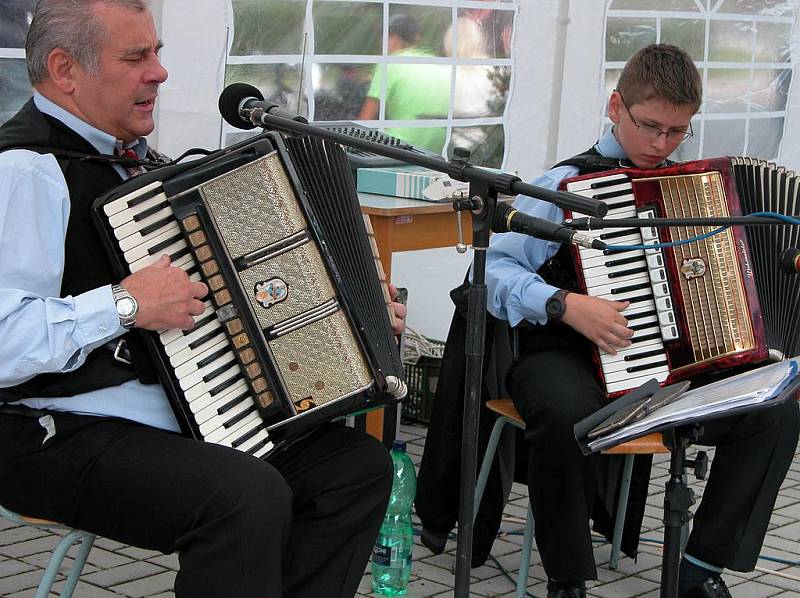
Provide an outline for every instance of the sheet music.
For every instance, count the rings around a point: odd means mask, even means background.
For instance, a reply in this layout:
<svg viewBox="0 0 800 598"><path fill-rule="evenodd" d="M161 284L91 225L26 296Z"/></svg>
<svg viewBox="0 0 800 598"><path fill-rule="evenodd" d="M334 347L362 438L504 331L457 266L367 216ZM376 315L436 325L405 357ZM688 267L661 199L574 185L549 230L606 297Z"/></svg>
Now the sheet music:
<svg viewBox="0 0 800 598"><path fill-rule="evenodd" d="M742 406L760 404L776 398L790 381L797 376L800 362L796 357L746 372L688 391L680 398L632 424L603 437L595 439L587 445L593 452L618 444L626 439L636 436L663 425L693 420L707 416L723 417L726 412Z"/></svg>

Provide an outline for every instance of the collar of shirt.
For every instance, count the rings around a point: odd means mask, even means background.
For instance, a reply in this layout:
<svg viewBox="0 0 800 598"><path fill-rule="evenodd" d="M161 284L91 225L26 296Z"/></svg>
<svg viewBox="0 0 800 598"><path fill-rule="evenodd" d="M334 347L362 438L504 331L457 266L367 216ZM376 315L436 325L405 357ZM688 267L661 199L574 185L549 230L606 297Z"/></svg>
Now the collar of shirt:
<svg viewBox="0 0 800 598"><path fill-rule="evenodd" d="M607 129L600 138L594 147L604 157L623 160L628 158L625 151L619 143L613 133L613 126Z"/></svg>
<svg viewBox="0 0 800 598"><path fill-rule="evenodd" d="M123 147L122 143L113 136L92 126L39 93L34 91L34 102L37 108L42 112L60 121L85 139L102 154L113 155L116 147ZM147 139L140 138L134 142L126 145L126 149L133 149L141 160L145 157L147 150Z"/></svg>

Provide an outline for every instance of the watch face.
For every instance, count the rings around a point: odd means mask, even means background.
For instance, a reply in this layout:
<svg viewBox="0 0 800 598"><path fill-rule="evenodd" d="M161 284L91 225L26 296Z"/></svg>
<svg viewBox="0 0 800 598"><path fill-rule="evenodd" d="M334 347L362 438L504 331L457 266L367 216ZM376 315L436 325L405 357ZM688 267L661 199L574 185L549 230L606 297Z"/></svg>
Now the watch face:
<svg viewBox="0 0 800 598"><path fill-rule="evenodd" d="M116 306L118 314L121 318L126 318L130 317L135 314L136 308L136 303L132 298L124 297L116 301Z"/></svg>

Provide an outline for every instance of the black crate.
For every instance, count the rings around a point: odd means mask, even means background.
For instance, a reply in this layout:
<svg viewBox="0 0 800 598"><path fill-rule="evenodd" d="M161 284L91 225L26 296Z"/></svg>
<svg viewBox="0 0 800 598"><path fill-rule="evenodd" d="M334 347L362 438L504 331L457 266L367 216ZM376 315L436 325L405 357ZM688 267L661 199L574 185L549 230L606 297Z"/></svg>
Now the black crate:
<svg viewBox="0 0 800 598"><path fill-rule="evenodd" d="M408 394L402 404L401 421L409 423L429 423L441 364L441 358L425 357L420 357L416 364L405 363L404 367Z"/></svg>

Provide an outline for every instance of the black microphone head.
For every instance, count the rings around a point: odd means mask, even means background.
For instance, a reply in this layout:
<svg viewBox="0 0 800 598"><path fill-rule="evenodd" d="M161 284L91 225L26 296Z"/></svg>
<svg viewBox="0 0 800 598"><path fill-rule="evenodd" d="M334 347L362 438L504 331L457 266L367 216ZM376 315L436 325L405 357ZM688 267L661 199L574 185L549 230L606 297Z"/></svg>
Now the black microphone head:
<svg viewBox="0 0 800 598"><path fill-rule="evenodd" d="M222 92L219 98L218 105L220 113L224 120L229 124L234 127L246 130L252 129L257 126L242 116L240 112L240 107L243 101L249 98L254 98L260 101L264 99L263 94L254 86L244 83L234 83L227 86Z"/></svg>
<svg viewBox="0 0 800 598"><path fill-rule="evenodd" d="M798 274L800 271L800 249L791 247L783 251L780 256L780 265L783 271L789 274Z"/></svg>

